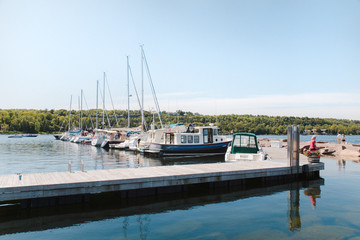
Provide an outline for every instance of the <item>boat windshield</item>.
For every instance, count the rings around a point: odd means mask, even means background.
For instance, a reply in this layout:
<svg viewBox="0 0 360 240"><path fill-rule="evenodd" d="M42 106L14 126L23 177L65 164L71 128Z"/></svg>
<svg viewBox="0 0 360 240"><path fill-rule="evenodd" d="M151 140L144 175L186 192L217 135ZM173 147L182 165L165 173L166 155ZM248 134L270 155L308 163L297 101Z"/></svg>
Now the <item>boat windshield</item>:
<svg viewBox="0 0 360 240"><path fill-rule="evenodd" d="M237 135L234 137L232 151L234 153L255 153L258 151L257 147L256 140L255 136L241 135Z"/></svg>

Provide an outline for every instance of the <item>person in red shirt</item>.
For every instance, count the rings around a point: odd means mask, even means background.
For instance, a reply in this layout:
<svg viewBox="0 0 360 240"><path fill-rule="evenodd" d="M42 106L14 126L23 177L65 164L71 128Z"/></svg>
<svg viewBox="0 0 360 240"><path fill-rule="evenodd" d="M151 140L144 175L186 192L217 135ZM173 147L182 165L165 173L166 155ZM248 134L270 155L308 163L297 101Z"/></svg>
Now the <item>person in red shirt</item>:
<svg viewBox="0 0 360 240"><path fill-rule="evenodd" d="M311 141L310 144L310 151L314 151L317 150L316 145L316 136L313 136Z"/></svg>

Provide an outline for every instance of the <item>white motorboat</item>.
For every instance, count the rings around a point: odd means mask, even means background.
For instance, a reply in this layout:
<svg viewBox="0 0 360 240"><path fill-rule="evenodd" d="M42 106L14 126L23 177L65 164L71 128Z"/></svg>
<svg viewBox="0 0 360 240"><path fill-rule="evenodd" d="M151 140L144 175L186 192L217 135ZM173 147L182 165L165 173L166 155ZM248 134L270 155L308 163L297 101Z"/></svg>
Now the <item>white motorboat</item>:
<svg viewBox="0 0 360 240"><path fill-rule="evenodd" d="M259 147L256 135L251 133L236 133L234 134L233 135L233 139L231 144L228 148L225 155L225 161L259 161L266 160L267 158L267 154L266 154L262 151L261 147Z"/></svg>

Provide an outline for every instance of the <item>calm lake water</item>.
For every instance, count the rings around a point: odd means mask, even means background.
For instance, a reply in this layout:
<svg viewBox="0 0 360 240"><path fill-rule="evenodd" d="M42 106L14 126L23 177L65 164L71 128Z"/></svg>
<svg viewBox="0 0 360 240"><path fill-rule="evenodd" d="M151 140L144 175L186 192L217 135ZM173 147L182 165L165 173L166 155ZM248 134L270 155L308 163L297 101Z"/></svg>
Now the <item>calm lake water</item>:
<svg viewBox="0 0 360 240"><path fill-rule="evenodd" d="M326 168L320 174L322 179L314 181L298 182L267 187L242 190L234 188L216 192L198 191L159 197L139 199L120 202L110 198L95 199L86 204L37 209L20 210L17 206L0 206L0 239L360 239L360 164L356 162L322 158ZM33 138L10 139L5 136L0 136L0 174L28 173L56 171L67 171L69 159L74 170L79 170L81 160L85 162L85 170L127 167L144 167L171 164L185 164L186 160L167 161L140 156L129 152L113 150L107 151L90 146L59 141L54 140L52 136L40 136ZM336 141L335 136L319 136L317 141ZM360 143L360 136L348 136L347 140L354 143ZM222 158L203 160L201 162L222 162ZM308 141L311 136L301 136L303 141ZM271 138L286 138L286 136L265 136ZM189 160L193 164L197 160Z"/></svg>

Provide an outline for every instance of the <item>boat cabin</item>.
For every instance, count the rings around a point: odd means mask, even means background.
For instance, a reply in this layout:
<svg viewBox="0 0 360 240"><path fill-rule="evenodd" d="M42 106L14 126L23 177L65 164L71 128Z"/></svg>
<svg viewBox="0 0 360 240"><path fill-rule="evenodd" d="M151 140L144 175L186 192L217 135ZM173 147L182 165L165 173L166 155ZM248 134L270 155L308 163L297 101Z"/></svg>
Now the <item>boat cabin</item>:
<svg viewBox="0 0 360 240"><path fill-rule="evenodd" d="M226 141L226 137L224 136L218 135L218 127L210 125L211 126L204 126L198 127L190 126L187 128L184 126L179 126L168 131L164 133L164 139L163 143L173 145L188 145L207 144L218 143ZM182 130L178 129L177 128L181 128Z"/></svg>
<svg viewBox="0 0 360 240"><path fill-rule="evenodd" d="M256 135L251 133L236 133L233 135L233 139L231 147L231 154L242 153L256 153L260 150L259 149Z"/></svg>

